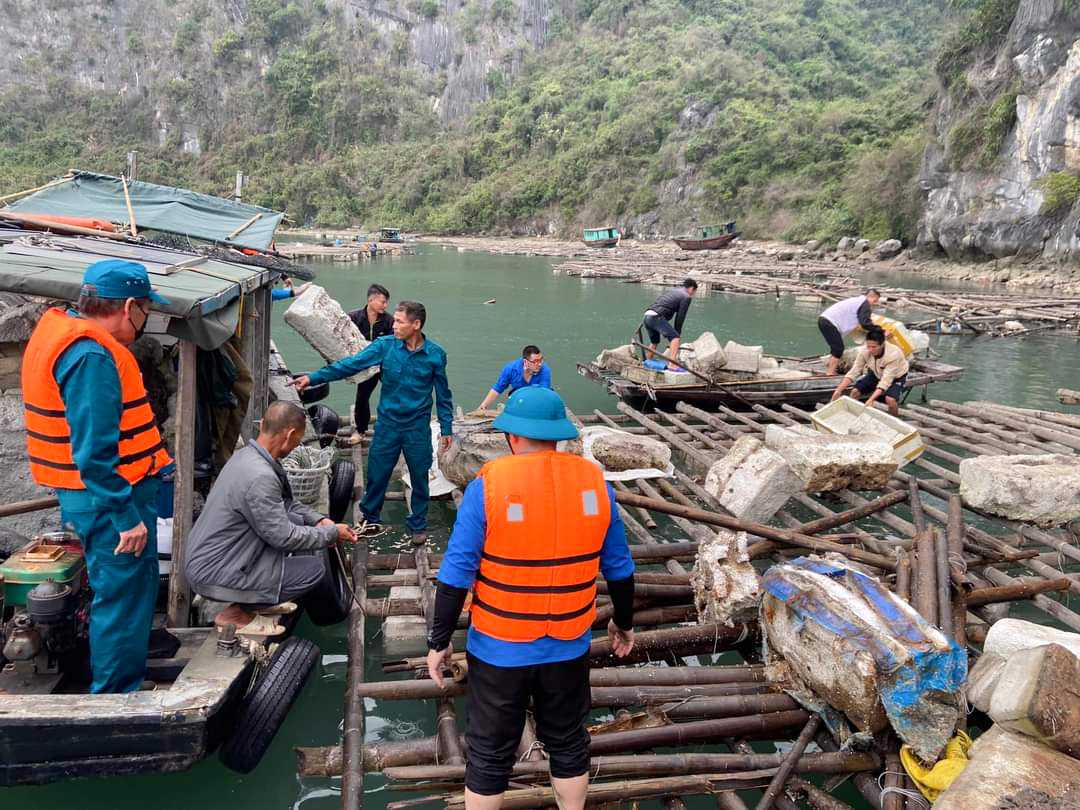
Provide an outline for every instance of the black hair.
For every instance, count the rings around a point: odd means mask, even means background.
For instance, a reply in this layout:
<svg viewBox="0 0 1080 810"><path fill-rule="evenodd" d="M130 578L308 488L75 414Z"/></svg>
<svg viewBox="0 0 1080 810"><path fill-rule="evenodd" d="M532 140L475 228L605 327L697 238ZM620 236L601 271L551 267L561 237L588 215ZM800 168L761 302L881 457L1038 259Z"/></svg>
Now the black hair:
<svg viewBox="0 0 1080 810"><path fill-rule="evenodd" d="M374 283L369 286L367 293L367 297L369 298L373 295L381 295L388 299L390 296L388 289L380 284Z"/></svg>
<svg viewBox="0 0 1080 810"><path fill-rule="evenodd" d="M524 347L522 351L522 356L525 360L534 355L541 354L541 351L538 346L530 344Z"/></svg>
<svg viewBox="0 0 1080 810"><path fill-rule="evenodd" d="M396 311L403 312L410 321L419 321L422 327L426 324L426 309L423 304L413 301L401 301L396 308Z"/></svg>
<svg viewBox="0 0 1080 810"><path fill-rule="evenodd" d="M879 291L874 288L871 288L866 291L865 296L874 295L881 297Z"/></svg>
<svg viewBox="0 0 1080 810"><path fill-rule="evenodd" d="M683 288L696 290L698 287L698 283L694 279L690 278L686 278L681 285Z"/></svg>
<svg viewBox="0 0 1080 810"><path fill-rule="evenodd" d="M866 340L875 342L881 344L885 344L886 336L884 330L879 326L874 325L866 330Z"/></svg>
<svg viewBox="0 0 1080 810"><path fill-rule="evenodd" d="M260 426L260 433L268 435L275 435L289 429L294 429L304 432L307 417L303 409L297 404L283 400L277 400L269 405L263 415Z"/></svg>

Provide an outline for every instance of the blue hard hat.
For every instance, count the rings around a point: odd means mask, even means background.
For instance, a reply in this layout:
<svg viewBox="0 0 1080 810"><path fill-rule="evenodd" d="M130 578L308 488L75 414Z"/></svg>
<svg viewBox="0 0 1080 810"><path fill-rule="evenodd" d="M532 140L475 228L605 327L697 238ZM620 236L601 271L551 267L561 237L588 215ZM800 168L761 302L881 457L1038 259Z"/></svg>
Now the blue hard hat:
<svg viewBox="0 0 1080 810"><path fill-rule="evenodd" d="M561 397L551 389L531 386L519 389L510 396L503 411L494 421L493 427L506 433L540 441L558 441L578 438L578 431L574 424L567 418L565 406Z"/></svg>
<svg viewBox="0 0 1080 810"><path fill-rule="evenodd" d="M83 279L83 292L98 298L111 299L148 299L159 304L169 304L167 300L152 289L147 269L141 264L123 259L107 259L93 263L86 269Z"/></svg>

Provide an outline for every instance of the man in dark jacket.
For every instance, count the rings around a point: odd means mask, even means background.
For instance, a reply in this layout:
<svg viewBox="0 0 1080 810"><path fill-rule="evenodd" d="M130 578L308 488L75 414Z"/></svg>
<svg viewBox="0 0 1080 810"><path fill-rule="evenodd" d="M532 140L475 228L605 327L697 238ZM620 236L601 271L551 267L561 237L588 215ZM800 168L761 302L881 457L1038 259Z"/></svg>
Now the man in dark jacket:
<svg viewBox="0 0 1080 810"><path fill-rule="evenodd" d="M325 566L320 555L302 554L325 548L338 541L355 540L352 530L293 500L291 488L279 460L298 446L305 432L305 412L292 402L276 401L265 412L257 440L236 452L224 466L190 535L185 555L185 573L194 591L207 598L232 603L216 618L217 625L234 624L242 632L257 619L253 608L272 605L299 598L316 586L324 575Z"/></svg>
<svg viewBox="0 0 1080 810"><path fill-rule="evenodd" d="M371 343L380 337L393 334L393 318L386 313L389 297L389 290L380 284L371 284L367 292L367 303L365 307L351 311L349 316L365 338ZM361 435L368 429L371 417L370 398L379 383L381 374L377 373L357 385L354 406L354 430Z"/></svg>
<svg viewBox="0 0 1080 810"><path fill-rule="evenodd" d="M687 277L678 287L664 291L644 314L643 322L649 337L649 350L654 353L662 337L669 341L668 357L677 361L681 338L682 327L692 299L698 287L697 282ZM669 368L676 371L679 367L677 364L669 362ZM650 353L646 359L651 359L655 356ZM675 321L674 326L670 323L673 317Z"/></svg>

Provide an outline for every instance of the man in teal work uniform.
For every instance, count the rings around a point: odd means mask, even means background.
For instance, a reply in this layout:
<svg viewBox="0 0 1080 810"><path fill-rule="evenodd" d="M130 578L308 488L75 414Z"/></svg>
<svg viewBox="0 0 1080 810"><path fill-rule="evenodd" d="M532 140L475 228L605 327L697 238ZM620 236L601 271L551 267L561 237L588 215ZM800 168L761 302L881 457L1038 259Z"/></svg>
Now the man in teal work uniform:
<svg viewBox="0 0 1080 810"><path fill-rule="evenodd" d="M412 487L410 511L406 524L415 541L420 542L426 537L427 513L429 497L428 475L433 459L429 424L434 392L443 450L449 446L452 434L453 403L446 375L446 353L439 345L426 338L422 331L426 320L426 311L422 303L401 301L394 312L393 336L380 337L356 355L337 361L313 373L297 377L293 383L300 392L310 385L343 379L370 367L381 366L381 393L373 439L368 455L367 485L360 507L367 525L363 533L378 532L381 510L391 475L400 454L404 453Z"/></svg>
<svg viewBox="0 0 1080 810"><path fill-rule="evenodd" d="M155 503L159 487L158 475L171 462L158 430L136 360L127 348L144 330L151 302L166 303L151 287L145 267L132 261L113 259L96 262L86 270L76 310L50 309L39 321L23 355L22 382L31 473L38 484L56 489L64 524L73 528L83 544L93 598L90 611L91 692L116 693L138 690L143 681L158 581Z"/></svg>

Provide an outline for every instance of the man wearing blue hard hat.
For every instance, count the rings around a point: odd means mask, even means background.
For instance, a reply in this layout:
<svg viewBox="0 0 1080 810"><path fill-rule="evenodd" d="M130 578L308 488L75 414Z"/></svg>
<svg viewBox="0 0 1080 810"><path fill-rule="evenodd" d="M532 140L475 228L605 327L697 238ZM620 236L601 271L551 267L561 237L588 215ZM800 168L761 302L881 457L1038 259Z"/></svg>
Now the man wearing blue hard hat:
<svg viewBox="0 0 1080 810"><path fill-rule="evenodd" d="M585 724L591 708L589 653L592 626L596 620L596 578L604 574L614 613L606 628L615 654L624 658L633 648L634 567L612 490L596 462L557 450L557 442L578 437L560 396L549 388L527 387L513 393L493 427L504 431L512 454L490 461L467 487L439 574L433 623L429 638L428 671L439 686L453 650L450 641L470 588L473 593L466 649L469 668L466 797L467 810L497 810L507 785L531 699L534 708L538 738L549 756L552 784L561 810L582 810L588 786L589 736Z"/></svg>
<svg viewBox="0 0 1080 810"><path fill-rule="evenodd" d="M76 309L50 308L36 326L23 356L22 385L31 473L37 484L56 489L64 524L71 526L82 540L93 599L90 612L91 692L116 693L137 690L143 681L158 580L155 503L159 487L158 475L171 461L155 421L137 362L128 348L144 331L151 303L169 303L152 289L146 269L141 264L119 259L98 261L86 269Z"/></svg>

